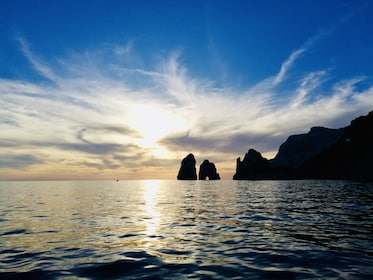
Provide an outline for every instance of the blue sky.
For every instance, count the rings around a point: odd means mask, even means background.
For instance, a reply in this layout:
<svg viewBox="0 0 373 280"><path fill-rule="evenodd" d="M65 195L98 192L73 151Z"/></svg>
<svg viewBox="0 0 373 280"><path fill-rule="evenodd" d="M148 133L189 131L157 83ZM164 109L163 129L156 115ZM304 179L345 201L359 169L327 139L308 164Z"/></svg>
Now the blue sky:
<svg viewBox="0 0 373 280"><path fill-rule="evenodd" d="M373 1L298 1L116 1L9 1L3 0L0 9L0 177L6 179L72 179L76 178L105 179L117 176L125 178L175 178L181 159L191 151L196 155L198 166L205 158L214 161L224 178L231 178L234 172L235 158L242 155L250 148L255 148L270 158L276 154L279 145L291 134L305 133L313 126L343 127L354 117L366 114L373 109Z"/></svg>

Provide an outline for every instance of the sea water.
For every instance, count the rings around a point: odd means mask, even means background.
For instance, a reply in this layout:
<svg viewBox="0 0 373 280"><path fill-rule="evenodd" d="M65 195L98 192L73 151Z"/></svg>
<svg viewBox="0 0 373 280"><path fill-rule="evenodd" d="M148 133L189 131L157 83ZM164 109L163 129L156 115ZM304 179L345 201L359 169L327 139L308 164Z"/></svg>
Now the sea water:
<svg viewBox="0 0 373 280"><path fill-rule="evenodd" d="M373 184L342 181L203 181L146 180L142 181L61 181L25 182L0 182L0 279L239 279L373 279Z"/></svg>

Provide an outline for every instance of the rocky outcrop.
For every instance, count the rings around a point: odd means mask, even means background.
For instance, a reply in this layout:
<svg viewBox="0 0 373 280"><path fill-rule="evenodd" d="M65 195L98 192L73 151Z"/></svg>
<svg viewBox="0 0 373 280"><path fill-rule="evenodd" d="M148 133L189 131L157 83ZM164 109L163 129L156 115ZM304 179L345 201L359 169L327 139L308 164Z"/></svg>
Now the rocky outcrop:
<svg viewBox="0 0 373 280"><path fill-rule="evenodd" d="M338 142L321 152L301 165L300 170L306 178L331 179L356 180L363 181L373 181L373 111L366 116L363 116L353 120L349 126L343 129L343 133Z"/></svg>
<svg viewBox="0 0 373 280"><path fill-rule="evenodd" d="M196 162L195 158L193 154L189 154L182 160L181 165L177 177L178 180L197 180L196 168L195 166Z"/></svg>
<svg viewBox="0 0 373 280"><path fill-rule="evenodd" d="M341 138L344 129L332 129L321 127L313 127L307 134L291 135L280 147L278 153L275 158L271 162L271 166L276 167L283 166L285 167L296 168L302 165L306 161L328 148L334 144Z"/></svg>
<svg viewBox="0 0 373 280"><path fill-rule="evenodd" d="M236 169L236 173L232 179L239 180L251 180L260 179L268 173L270 167L267 159L263 158L261 154L254 149L250 149L245 155L243 160L237 157Z"/></svg>
<svg viewBox="0 0 373 280"><path fill-rule="evenodd" d="M200 165L199 176L198 175L199 180L206 180L207 178L210 180L220 180L220 176L217 172L215 164L211 162L208 161L210 160L204 160L202 164Z"/></svg>
<svg viewBox="0 0 373 280"><path fill-rule="evenodd" d="M237 162L236 173L233 178L237 180L274 179L329 179L350 180L373 181L373 111L366 115L353 120L349 126L339 129L331 129L319 127L314 127L306 134L294 135L289 137L286 142L281 145L278 153L274 159L270 160L264 159L260 153L252 149L247 153L242 161L238 157Z"/></svg>

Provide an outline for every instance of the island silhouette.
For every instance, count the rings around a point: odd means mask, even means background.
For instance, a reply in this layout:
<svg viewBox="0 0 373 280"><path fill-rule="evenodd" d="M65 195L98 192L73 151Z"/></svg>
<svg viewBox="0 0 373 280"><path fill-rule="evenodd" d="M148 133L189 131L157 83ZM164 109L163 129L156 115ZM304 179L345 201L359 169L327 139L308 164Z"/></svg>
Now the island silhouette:
<svg viewBox="0 0 373 280"><path fill-rule="evenodd" d="M321 127L312 127L308 133L289 136L287 140L280 146L277 155L272 159L267 159L262 156L261 153L253 149L249 149L242 161L239 156L236 161L236 172L233 177L234 180L289 180L312 179L344 180L373 181L373 110L368 115L359 117L351 121L350 125L342 128L336 129ZM177 179L182 180L197 180L196 161L193 154L190 154L182 160ZM201 164L198 179L220 180L220 177L216 169L215 164L206 160Z"/></svg>

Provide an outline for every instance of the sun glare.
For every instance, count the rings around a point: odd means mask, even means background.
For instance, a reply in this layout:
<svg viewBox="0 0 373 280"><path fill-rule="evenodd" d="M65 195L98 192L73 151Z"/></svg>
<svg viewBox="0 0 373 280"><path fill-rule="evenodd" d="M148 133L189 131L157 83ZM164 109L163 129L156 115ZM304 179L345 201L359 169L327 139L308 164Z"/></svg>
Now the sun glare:
<svg viewBox="0 0 373 280"><path fill-rule="evenodd" d="M185 126L185 122L178 116L174 113L170 111L161 109L154 106L148 105L137 105L131 110L130 115L128 119L129 124L141 134L141 138L138 140L138 144L144 148L147 148L152 150L151 154L158 156L167 156L168 152L165 148L161 147L157 142L165 136L170 133L178 131Z"/></svg>

